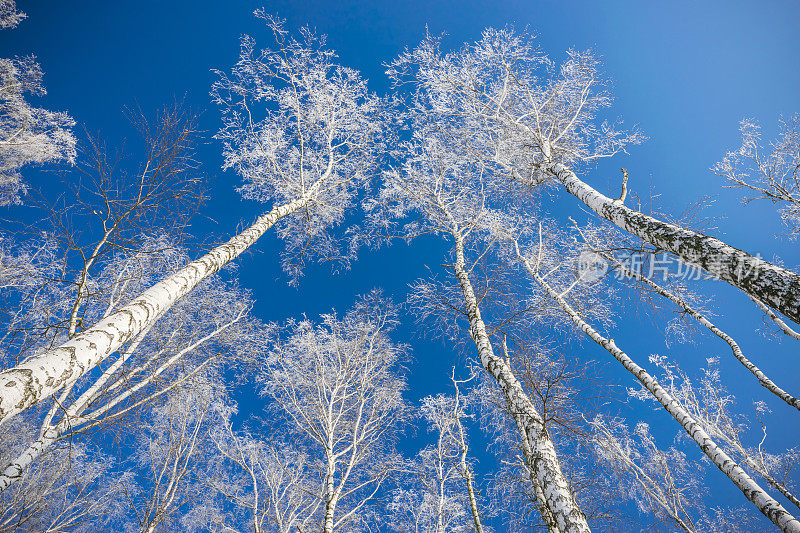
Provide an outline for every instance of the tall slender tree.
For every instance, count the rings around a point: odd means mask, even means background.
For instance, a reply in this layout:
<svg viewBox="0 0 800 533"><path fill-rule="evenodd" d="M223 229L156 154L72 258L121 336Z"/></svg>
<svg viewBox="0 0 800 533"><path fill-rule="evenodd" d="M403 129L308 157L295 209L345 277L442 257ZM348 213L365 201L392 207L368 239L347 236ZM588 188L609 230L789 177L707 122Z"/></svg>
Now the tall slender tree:
<svg viewBox="0 0 800 533"><path fill-rule="evenodd" d="M725 450L719 443L671 392L660 384L655 378L616 345L615 341L602 335L567 302L564 297L576 284L556 289L541 273L541 269L546 268L541 260L542 255L536 252L522 253L515 241L516 255L533 280L553 299L576 326L596 343L604 348L634 376L642 385L673 417L685 430L710 460L724 473L761 512L783 531L788 532L800 531L800 522L754 480L750 476ZM543 241L540 240L537 251L543 249Z"/></svg>
<svg viewBox="0 0 800 533"><path fill-rule="evenodd" d="M457 388L455 396L440 394L423 398L419 410L420 416L433 434L435 441L420 451L415 461L411 462L404 483L392 493L392 500L389 507L392 515L392 528L401 531L413 531L421 533L454 533L472 531L483 533L484 527L476 494L474 476L469 456L469 448L462 419L468 416L466 404L468 400L461 395L457 385L466 381L455 380L454 374L452 379Z"/></svg>
<svg viewBox="0 0 800 533"><path fill-rule="evenodd" d="M630 268L624 262L631 255L620 257L611 250L622 250L625 255L623 241L612 237L615 233L613 228L590 225L583 229L576 225L575 228L587 246L584 259L598 259L604 262L604 268L615 270L621 278L635 281L643 290L650 291L671 301L684 313L692 318L728 345L734 357L758 380L759 384L792 407L800 410L800 400L780 387L752 362L747 358L739 344L735 339L712 322L689 301L690 297L679 295L680 287L671 289L658 283L646 275L642 268ZM680 283L667 271L661 273L666 282ZM658 260L653 253L650 264ZM583 272L591 276L591 272Z"/></svg>
<svg viewBox="0 0 800 533"><path fill-rule="evenodd" d="M392 343L388 335L396 323L396 312L392 304L374 292L357 302L353 309L340 319L334 314L323 316L321 326L306 320L290 323L287 340L279 341L268 357L268 366L260 379L264 386L264 394L274 401L276 410L282 413L291 431L299 438L317 465L322 483L320 495L320 529L326 533L358 528L364 519L366 510L385 480L399 467L400 462L394 450L394 434L404 421L406 408L402 396L406 385L397 368L404 351L403 347Z"/></svg>
<svg viewBox="0 0 800 533"><path fill-rule="evenodd" d="M245 517L243 521L251 525L254 533L263 533L274 530L278 533L289 533L307 530L317 519L322 500L316 496L320 493L320 484L310 457L296 446L273 437L268 441L246 432L235 432L229 422L218 429L214 436L215 447L225 463L207 474L211 486L227 501L242 511Z"/></svg>
<svg viewBox="0 0 800 533"><path fill-rule="evenodd" d="M182 515L206 489L201 471L213 456L209 453L213 447L210 437L213 428L228 418L231 406L217 376L211 372L199 375L191 382L175 388L158 403L150 409L145 418L147 422L136 436L135 477L121 481L129 505L128 514L141 533L153 533L157 531L174 531Z"/></svg>
<svg viewBox="0 0 800 533"><path fill-rule="evenodd" d="M496 356L470 275L476 264L487 254L495 252L493 233L509 222L505 213L491 203L491 173L464 148L468 140L462 137L464 131L442 130L444 125L433 111L426 114L425 100L420 100L415 108L423 111L410 117L415 127L413 140L402 146L404 161L402 168L386 173L384 186L378 198L369 202L367 207L372 211L369 223L373 233L401 237L409 239L422 234L435 234L451 242L449 267L462 297L458 310L469 320L469 333L477 349L481 366L494 378L505 395L521 427L525 429L534 459L535 478L542 488L543 504L551 511L554 522L551 526L561 531L588 531L586 520L576 503L561 469L555 448L540 414L503 358ZM402 219L416 217L411 223Z"/></svg>
<svg viewBox="0 0 800 533"><path fill-rule="evenodd" d="M31 195L33 204L44 209L45 217L34 227L22 224L8 225L18 243L10 245L3 292L5 304L0 321L3 327L2 345L9 354L4 366L53 347L78 334L85 326L109 316L164 275L190 262L181 245L184 230L202 197L194 156L195 117L179 103L156 114L154 121L145 119L141 111L128 114L141 137L144 154L135 174L129 175L122 165L126 151L114 158L99 139L91 138L76 171L68 174L64 192L51 191L58 199ZM0 467L0 492L4 491L53 444L131 414L202 367L218 365L218 355L231 347L216 343L218 337L234 340L229 329L235 328L244 341L245 330L237 327L248 311L248 298L220 277L209 279L201 288L129 342L105 364L84 374L50 401L39 403L40 410L27 416L33 435L14 459Z"/></svg>
<svg viewBox="0 0 800 533"><path fill-rule="evenodd" d="M120 501L123 496L119 482L127 478L127 473L118 469L120 463L94 443L83 441L72 441L49 447L41 458L22 474L16 484L0 495L0 531L21 533L74 531L83 533L105 529L122 516ZM29 427L21 420L17 419L4 428L2 460L7 462L20 446L24 446L29 436Z"/></svg>
<svg viewBox="0 0 800 533"><path fill-rule="evenodd" d="M334 64L334 53L309 31L304 29L299 40L289 36L281 22L257 11L273 34L275 47L257 52L252 38L243 37L240 60L229 75L220 73L211 94L222 110L224 125L218 136L224 141L225 167L234 167L244 178L243 195L272 203L272 208L244 231L142 292L134 300L54 349L36 355L14 367L0 373L0 423L70 385L159 319L168 309L200 283L243 252L279 220L287 218L277 232L288 244L288 256L300 259L308 248L327 254L333 249L325 229L341 221L359 186L370 178L385 134L380 122L382 101L368 92L365 82L356 71ZM295 262L287 260L286 267L296 273ZM261 115L254 115L254 106L259 106Z"/></svg>
<svg viewBox="0 0 800 533"><path fill-rule="evenodd" d="M128 343L108 364L85 375L56 398L41 412L28 417L35 435L16 457L3 465L0 475L0 493L22 476L27 468L57 442L70 439L80 433L100 429L107 431L109 426L140 411L142 407L206 370L219 367L227 357L237 355L250 341L247 314L251 305L247 296L230 284L211 278L188 297L175 306L157 323ZM185 253L161 238L135 253L111 259L98 277L90 280L92 300L86 304L85 317L109 315L129 295L138 293L142 286L149 286L160 273L173 265L188 262ZM40 319L36 309L31 309L33 328ZM52 296L54 302L67 296L56 290ZM45 298L40 294L39 306Z"/></svg>

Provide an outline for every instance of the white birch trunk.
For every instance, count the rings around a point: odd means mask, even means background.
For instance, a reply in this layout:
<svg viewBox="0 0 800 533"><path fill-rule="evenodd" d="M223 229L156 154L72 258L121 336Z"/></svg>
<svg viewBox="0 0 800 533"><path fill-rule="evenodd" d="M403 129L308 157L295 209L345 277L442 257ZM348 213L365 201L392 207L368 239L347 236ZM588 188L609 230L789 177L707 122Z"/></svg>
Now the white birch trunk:
<svg viewBox="0 0 800 533"><path fill-rule="evenodd" d="M471 512L475 528L477 533L484 533L484 531L478 508L476 497L473 484L473 477L471 471L467 469L467 474L466 481ZM465 466L462 459L462 467Z"/></svg>
<svg viewBox="0 0 800 533"><path fill-rule="evenodd" d="M505 361L495 355L479 309L474 291L465 268L465 263L462 237L455 228L452 233L456 241L456 261L454 269L465 300L465 307L470 323L470 331L479 353L481 364L499 383L509 403L513 415L519 418L519 422L526 430L534 460L532 464L536 478L543 490L545 503L552 515L557 526L562 533L581 533L590 531L586 518L577 506L560 466L554 446L544 425L542 418Z"/></svg>
<svg viewBox="0 0 800 533"><path fill-rule="evenodd" d="M177 301L207 277L215 273L249 247L279 220L303 207L311 199L308 195L277 207L258 218L254 224L239 234L150 288L118 311L109 315L90 328L80 333L57 348L32 357L17 366L0 373L0 424L78 379L155 321Z"/></svg>
<svg viewBox="0 0 800 533"><path fill-rule="evenodd" d="M470 508L476 533L483 533L484 531L478 508L477 499L475 493L473 481L473 474L466 460L468 451L464 429L456 411L456 422L458 429L461 448L460 459L460 467L465 479L468 495ZM457 394L456 401L458 401L458 388L456 387ZM457 410L458 404L455 405Z"/></svg>
<svg viewBox="0 0 800 533"><path fill-rule="evenodd" d="M74 403L67 409L61 422L55 426L51 426L51 422L57 408L63 408L63 404L71 387L67 387L61 397L56 401L45 419L38 439L31 444L14 460L9 463L0 475L0 494L20 478L27 468L44 453L47 448L61 438L64 432L66 421L73 424L73 428L82 422L74 418L83 411L83 407L92 399L102 385L125 359L125 355L132 353L137 347L149 330L148 326L138 337L135 341L128 346L127 354L121 354L120 358Z"/></svg>
<svg viewBox="0 0 800 533"><path fill-rule="evenodd" d="M629 208L603 195L581 180L567 167L559 163L552 163L545 169L563 184L569 193L574 195L600 216L628 232L705 270L779 311L792 320L800 324L800 275L760 259L714 238L667 223Z"/></svg>
<svg viewBox="0 0 800 533"><path fill-rule="evenodd" d="M324 496L323 531L325 533L333 533L334 529L334 515L338 497L338 491L336 490L334 477L336 466L333 454L332 444L329 437L328 449L326 451L327 460L326 473L324 484Z"/></svg>
<svg viewBox="0 0 800 533"><path fill-rule="evenodd" d="M600 252L601 256L615 264L625 276L633 277L643 282L660 295L672 301L710 331L729 345L735 358L749 371L756 377L761 385L790 405L800 410L800 400L788 393L778 386L744 355L738 343L729 335L720 329L701 314L688 305L685 301L639 273L629 270L612 256Z"/></svg>
<svg viewBox="0 0 800 533"><path fill-rule="evenodd" d="M0 473L0 494L19 479L31 464L43 454L60 436L61 432L53 428L30 445Z"/></svg>
<svg viewBox="0 0 800 533"><path fill-rule="evenodd" d="M545 524L549 533L560 533L552 514L546 504L544 493L540 484L535 475L533 467L534 463L533 453L531 450L527 433L525 429L515 417L515 421L521 437L520 441L523 452L523 457L530 479L541 517ZM508 409L511 410L511 404L507 401Z"/></svg>
<svg viewBox="0 0 800 533"><path fill-rule="evenodd" d="M336 504L336 497L333 490L333 481L326 482L325 505L323 523L323 529L324 533L333 533L334 529L334 516Z"/></svg>
<svg viewBox="0 0 800 533"><path fill-rule="evenodd" d="M757 299L750 295L751 300L758 305L759 308L773 320L783 333L797 340L800 340L800 333L799 333L790 327L781 319L767 306Z"/></svg>
<svg viewBox="0 0 800 533"><path fill-rule="evenodd" d="M439 461L438 485L437 505L436 520L435 533L444 533L443 518L445 500L444 489L444 485L445 481L442 474L443 466L440 456Z"/></svg>
<svg viewBox="0 0 800 533"><path fill-rule="evenodd" d="M146 379L117 396L95 411L85 414L85 410L89 403L96 398L102 387L107 381L138 347L149 331L151 325L146 327L109 368L77 399L67 407L61 421L54 425L50 425L56 409L65 407L65 398L71 387L64 389L61 398L55 401L42 426L40 437L26 448L16 459L12 460L0 474L0 495L19 479L31 463L43 455L47 448L62 438L67 430L74 432L86 424L98 424L102 419L103 415L155 379L168 368L176 363L187 353L196 348L237 322L245 315L243 311L232 320L175 354L159 367ZM183 378L127 408L117 415L123 414L132 408L164 394L190 377L206 363L202 364Z"/></svg>
<svg viewBox="0 0 800 533"><path fill-rule="evenodd" d="M759 473L768 484L780 492L785 497L797 507L800 508L800 500L791 492L787 489L785 484L777 480L766 471L764 467L760 466L747 454L746 450L740 450L740 455L750 469Z"/></svg>
<svg viewBox="0 0 800 533"><path fill-rule="evenodd" d="M616 346L613 340L606 339L581 318L578 314L531 266L525 259L519 256L523 263L531 275L559 305L569 317L584 333L614 356L629 372L633 374L656 399L678 422L712 462L727 476L760 511L785 533L800 533L800 522L783 508L783 506L765 491L731 458L716 443L679 403L652 376L639 366L624 352Z"/></svg>

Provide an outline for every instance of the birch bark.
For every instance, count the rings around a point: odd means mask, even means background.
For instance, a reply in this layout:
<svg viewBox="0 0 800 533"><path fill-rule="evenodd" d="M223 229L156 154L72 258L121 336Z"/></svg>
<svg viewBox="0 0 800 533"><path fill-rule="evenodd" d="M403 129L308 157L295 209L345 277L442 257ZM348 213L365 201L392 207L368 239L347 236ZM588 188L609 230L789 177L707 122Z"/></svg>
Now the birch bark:
<svg viewBox="0 0 800 533"><path fill-rule="evenodd" d="M603 195L581 180L567 167L559 162L546 165L545 170L562 183L568 192L576 197L601 217L654 245L700 267L782 313L793 321L800 323L800 275L751 255L714 238L667 223L629 208Z"/></svg>
<svg viewBox="0 0 800 533"><path fill-rule="evenodd" d="M460 391L458 387L458 382L453 374L452 380L455 386L456 394L453 415L458 432L458 443L460 447L459 464L462 475L465 479L472 518L477 533L483 533L484 531L478 507L473 481L474 476L470 467L467 461L468 447L464 428L460 416Z"/></svg>
<svg viewBox="0 0 800 533"><path fill-rule="evenodd" d="M712 462L731 480L756 507L780 529L786 533L800 533L800 522L783 508L783 506L765 491L731 458L716 443L679 403L652 376L639 366L624 352L616 346L613 340L606 339L580 317L564 298L550 286L518 251L518 257L533 278L584 333L614 356L656 399L678 422Z"/></svg>
<svg viewBox="0 0 800 533"><path fill-rule="evenodd" d="M534 472L534 458L525 428L515 416L515 423L520 435L520 441L523 453L523 459L531 481L540 514L547 527L548 533L560 533L552 514L546 504L543 490ZM504 337L503 347L505 360L510 361L505 337ZM513 413L511 403L506 398L506 403L510 413Z"/></svg>
<svg viewBox="0 0 800 533"><path fill-rule="evenodd" d="M473 477L471 472L465 464L464 455L462 455L462 468L464 468L466 473L466 481L470 506L470 510L472 515L474 525L477 533L484 533L484 531L477 504L477 501L473 484Z"/></svg>
<svg viewBox="0 0 800 533"><path fill-rule="evenodd" d="M761 385L791 406L800 410L800 400L779 387L745 356L737 342L728 334L720 329L705 317L690 306L681 298L665 289L642 274L628 269L610 254L594 251L616 266L625 276L634 278L642 282L660 295L672 301L710 331L729 345L735 358L749 371L755 376Z"/></svg>
<svg viewBox="0 0 800 533"><path fill-rule="evenodd" d="M210 275L214 274L248 248L280 219L304 207L311 200L311 195L307 194L297 199L277 207L260 217L247 229L144 292L130 303L86 330L78 334L57 348L32 357L13 368L0 372L0 424L78 379L153 323L177 301Z"/></svg>
<svg viewBox="0 0 800 533"><path fill-rule="evenodd" d="M505 361L495 355L484 324L473 288L465 268L464 245L463 238L455 225L452 234L455 240L456 262L454 266L455 274L464 297L466 310L470 323L470 332L478 350L481 364L499 383L506 397L512 412L521 427L525 428L533 457L533 472L543 492L545 504L551 513L558 528L562 533L585 532L590 531L586 518L577 506L560 466L554 446L544 425L542 418Z"/></svg>
<svg viewBox="0 0 800 533"><path fill-rule="evenodd" d="M104 404L90 412L86 412L87 407L103 392L114 390L114 386L104 389L103 385L113 376L118 368L127 361L149 331L149 325L109 369L105 372L78 398L70 405L65 405L65 399L61 398L56 402L43 423L39 438L30 445L0 473L0 494L19 479L28 467L36 460L53 444L69 435L86 430L105 421L122 416L140 405L147 403L169 392L203 370L204 366L211 361L213 357L207 359L196 368L167 386L150 394L117 412L109 413L114 408L155 380L168 369L183 359L185 355L200 346L240 320L244 315L243 311L230 321L174 354L158 367L146 378L114 396ZM52 424L54 409L65 409L60 422Z"/></svg>
<svg viewBox="0 0 800 533"><path fill-rule="evenodd" d="M785 334L796 340L800 340L800 334L789 326L767 306L754 297L750 296L751 300L753 300L763 312L769 316L781 330Z"/></svg>
<svg viewBox="0 0 800 533"><path fill-rule="evenodd" d="M334 515L338 498L334 483L335 465L332 455L332 450L325 450L329 458L325 478L325 502L323 522L323 529L324 533L333 533L334 529Z"/></svg>

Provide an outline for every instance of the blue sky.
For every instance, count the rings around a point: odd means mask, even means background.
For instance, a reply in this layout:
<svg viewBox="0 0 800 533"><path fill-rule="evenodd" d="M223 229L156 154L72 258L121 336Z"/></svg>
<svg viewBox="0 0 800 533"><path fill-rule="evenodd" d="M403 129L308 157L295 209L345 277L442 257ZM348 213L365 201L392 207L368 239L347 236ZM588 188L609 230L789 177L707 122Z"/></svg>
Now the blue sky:
<svg viewBox="0 0 800 533"><path fill-rule="evenodd" d="M705 215L717 217L714 233L738 247L768 258L778 255L791 268L800 264L798 243L775 235L785 232L773 207L763 202L740 206L739 192L721 188L723 182L707 169L738 142L738 121L745 115L761 120L767 139L775 132L778 117L800 111L800 2L646 2L534 1L324 2L302 1L263 2L153 1L37 1L18 2L29 17L16 29L0 33L2 57L34 53L43 67L48 95L35 103L49 109L69 111L81 126L114 142L134 135L121 114L122 105L137 104L149 111L185 94L192 107L205 110L201 125L211 136L221 122L208 97L214 68L227 69L237 60L239 35L246 32L265 45L270 37L250 14L258 6L288 19L290 29L307 24L328 35L329 46L338 51L341 62L364 73L374 91L383 94L389 88L381 65L420 41L427 26L432 33L446 32L445 47L479 38L482 28L510 24L537 33L541 47L558 61L568 48L593 48L603 59L605 74L612 79L616 100L612 113L640 126L650 141L590 171L585 178L601 191L617 191L620 165L631 173L630 187L641 195L657 194L661 210L677 214L705 196L715 200ZM281 245L269 235L239 261L242 284L253 290L257 301L256 314L268 321L349 308L355 296L378 285L402 301L408 283L441 264L441 250L435 242L395 245L376 252L365 251L350 271L331 279L328 267L310 267L298 290L287 286L276 255ZM740 333L743 347L766 373L781 376L789 387L800 381L800 345L768 341L753 332L762 325L760 315L746 297L721 283L708 283L701 289L714 296L721 326ZM668 348L648 317L634 317L619 326L612 336L642 363L650 353L667 353L694 373L709 356L721 355L724 375L743 406L764 396L743 372L732 364L725 345L703 335L697 345ZM212 140L199 153L206 172L213 175L209 202L193 231L222 238L263 211L263 205L240 200L234 190L240 181L234 173L221 171L220 145ZM414 337L410 321L399 332L414 348L412 400L446 387L451 363L458 357L437 340ZM783 422L790 408L770 402L775 412L769 421L771 443L776 450L798 442L800 424ZM676 428L664 412L649 414L661 437L669 438ZM712 471L712 485L723 497L744 498ZM587 358L603 360L607 357L592 345L570 341L569 349L584 351ZM29 170L25 173L33 187L46 188L53 176ZM609 363L611 378L627 386L631 381ZM579 213L574 198L562 196L565 211Z"/></svg>

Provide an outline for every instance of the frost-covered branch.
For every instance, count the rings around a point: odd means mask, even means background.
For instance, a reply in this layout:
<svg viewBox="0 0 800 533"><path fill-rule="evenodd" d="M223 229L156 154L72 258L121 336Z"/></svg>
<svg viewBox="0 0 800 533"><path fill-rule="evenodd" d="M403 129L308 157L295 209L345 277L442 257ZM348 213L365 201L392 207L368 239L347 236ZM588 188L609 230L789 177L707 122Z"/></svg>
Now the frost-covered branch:
<svg viewBox="0 0 800 533"><path fill-rule="evenodd" d="M739 125L743 143L739 149L727 153L724 158L712 167L712 171L729 181L728 187L743 189L745 193L744 202L765 199L779 207L778 212L789 231L789 237L793 239L800 235L800 114L796 114L788 119L781 119L779 123L780 130L777 138L766 146L762 143L760 126L754 119L744 118Z"/></svg>

